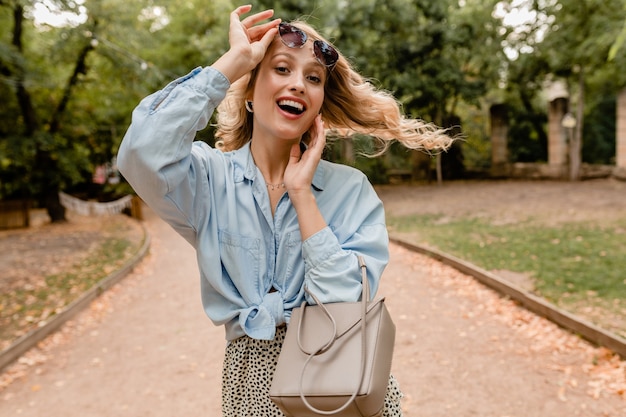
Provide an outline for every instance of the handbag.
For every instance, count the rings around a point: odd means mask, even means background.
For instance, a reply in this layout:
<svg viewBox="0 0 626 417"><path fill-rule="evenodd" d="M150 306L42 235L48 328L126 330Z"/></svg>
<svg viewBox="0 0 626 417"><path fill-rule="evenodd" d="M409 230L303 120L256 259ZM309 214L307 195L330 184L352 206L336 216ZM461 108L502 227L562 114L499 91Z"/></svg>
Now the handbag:
<svg viewBox="0 0 626 417"><path fill-rule="evenodd" d="M369 287L364 259L359 256L359 264L362 274L363 293L360 302L343 302L323 304L305 287L305 291L318 303L307 307L306 301L293 310L269 392L270 398L286 416L304 417L325 415L374 417L382 415L385 396L390 374L395 338L395 327L382 297L369 302Z"/></svg>

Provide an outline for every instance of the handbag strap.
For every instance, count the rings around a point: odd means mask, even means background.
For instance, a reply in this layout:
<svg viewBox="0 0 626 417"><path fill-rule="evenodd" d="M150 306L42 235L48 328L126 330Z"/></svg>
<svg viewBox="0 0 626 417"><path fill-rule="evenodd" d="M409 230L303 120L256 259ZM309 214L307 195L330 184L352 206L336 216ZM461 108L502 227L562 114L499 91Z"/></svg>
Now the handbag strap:
<svg viewBox="0 0 626 417"><path fill-rule="evenodd" d="M303 384L305 371L307 366L314 357L327 351L334 343L338 339L336 322L332 315L322 303L305 287L305 290L314 300L331 322L333 326L333 332L328 342L319 348L314 352L310 353L303 366L300 378L299 385L300 396L304 404L313 412L323 415L330 415L338 413L346 409L354 400L358 394L365 373L367 356L366 353L366 321L367 307L369 300L369 283L367 279L366 269L366 265L363 257L359 255L358 260L362 275L361 319L361 361L360 372L357 386L349 399L343 405L336 409L332 410L320 410L311 405L306 398L303 392ZM302 303L301 315L297 335L298 344L301 350L306 353L302 346L300 334L305 312L306 302Z"/></svg>

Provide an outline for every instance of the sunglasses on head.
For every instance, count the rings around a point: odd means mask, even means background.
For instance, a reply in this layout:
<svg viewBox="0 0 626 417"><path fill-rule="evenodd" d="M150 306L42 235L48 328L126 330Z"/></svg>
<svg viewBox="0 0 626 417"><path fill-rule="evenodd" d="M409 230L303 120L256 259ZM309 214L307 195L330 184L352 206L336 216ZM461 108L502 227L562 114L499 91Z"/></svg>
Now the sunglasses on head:
<svg viewBox="0 0 626 417"><path fill-rule="evenodd" d="M281 22L279 25L279 35L283 44L290 48L302 48L305 44L308 38L307 34L305 32L291 24ZM314 56L320 63L331 70L333 69L339 58L339 54L332 45L320 40L314 40L313 45Z"/></svg>

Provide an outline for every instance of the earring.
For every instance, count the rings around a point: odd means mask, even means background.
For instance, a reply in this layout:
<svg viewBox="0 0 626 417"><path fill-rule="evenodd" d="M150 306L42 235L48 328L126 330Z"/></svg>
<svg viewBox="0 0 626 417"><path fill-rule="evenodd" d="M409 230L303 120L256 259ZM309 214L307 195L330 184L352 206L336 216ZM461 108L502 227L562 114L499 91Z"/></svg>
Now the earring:
<svg viewBox="0 0 626 417"><path fill-rule="evenodd" d="M246 100L245 102L245 106L246 110L250 113L254 113L253 108L253 102L249 100Z"/></svg>

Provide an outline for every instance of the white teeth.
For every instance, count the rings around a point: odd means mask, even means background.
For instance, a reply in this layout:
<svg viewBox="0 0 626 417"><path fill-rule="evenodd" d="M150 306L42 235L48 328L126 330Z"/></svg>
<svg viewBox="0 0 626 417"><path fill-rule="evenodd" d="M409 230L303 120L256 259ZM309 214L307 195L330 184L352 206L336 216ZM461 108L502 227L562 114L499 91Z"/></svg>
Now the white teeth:
<svg viewBox="0 0 626 417"><path fill-rule="evenodd" d="M304 110L304 106L302 104L292 100L280 100L278 104L281 106L287 106L292 107L299 110L299 111L303 111Z"/></svg>

